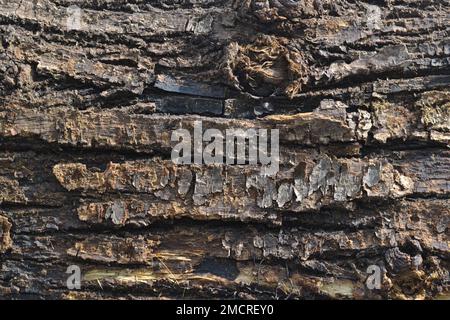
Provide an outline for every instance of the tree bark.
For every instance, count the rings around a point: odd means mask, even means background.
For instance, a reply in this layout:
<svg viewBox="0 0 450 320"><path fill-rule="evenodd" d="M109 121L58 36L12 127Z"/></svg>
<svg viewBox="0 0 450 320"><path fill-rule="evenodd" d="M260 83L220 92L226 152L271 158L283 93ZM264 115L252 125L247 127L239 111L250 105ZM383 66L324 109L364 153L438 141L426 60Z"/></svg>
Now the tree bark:
<svg viewBox="0 0 450 320"><path fill-rule="evenodd" d="M0 0L0 299L159 299L163 298L320 299L430 299L449 298L450 146L450 0L300 0L188 0L184 1L64 0ZM203 129L259 128L280 130L280 169L275 176L262 175L258 165L175 165L171 160L171 132L178 128L193 129L196 121L202 121ZM82 270L82 290L68 290L66 269L75 264ZM380 286L374 289L367 285L370 265L381 269Z"/></svg>

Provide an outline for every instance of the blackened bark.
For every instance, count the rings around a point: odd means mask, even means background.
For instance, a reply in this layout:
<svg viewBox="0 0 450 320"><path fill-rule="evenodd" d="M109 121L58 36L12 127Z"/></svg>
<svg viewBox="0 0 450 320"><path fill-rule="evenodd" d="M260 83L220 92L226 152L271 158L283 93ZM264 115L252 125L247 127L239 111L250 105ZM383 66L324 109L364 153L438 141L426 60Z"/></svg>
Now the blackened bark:
<svg viewBox="0 0 450 320"><path fill-rule="evenodd" d="M450 2L446 0L397 0L375 1L341 0L268 1L250 0L175 1L71 0L0 0L0 298L86 299L133 298L358 298L431 299L448 297L449 276L450 168ZM255 165L175 165L171 160L171 131L180 127L192 130L196 121L202 121L203 129L255 128L280 130L280 171L274 176L263 176ZM82 290L68 290L66 269L71 265L79 265L83 273ZM366 284L370 265L381 269L381 287L371 290ZM81 20L70 20L76 9Z"/></svg>

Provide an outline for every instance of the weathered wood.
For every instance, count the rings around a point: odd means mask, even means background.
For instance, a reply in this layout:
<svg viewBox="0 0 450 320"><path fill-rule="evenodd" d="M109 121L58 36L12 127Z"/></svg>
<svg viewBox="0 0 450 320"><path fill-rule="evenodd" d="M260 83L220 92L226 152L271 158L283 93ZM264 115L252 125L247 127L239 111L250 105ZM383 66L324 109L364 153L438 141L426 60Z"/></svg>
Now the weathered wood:
<svg viewBox="0 0 450 320"><path fill-rule="evenodd" d="M450 161L450 0L395 0L383 1L337 0L271 1L248 0L156 1L0 0L0 299L125 299L184 298L360 298L431 299L448 296L449 285ZM259 165L175 165L171 160L171 132L179 127L191 131L200 120L204 129L280 129L280 168L275 176L262 175ZM66 269L71 265L82 268L82 290L68 290ZM370 289L366 284L368 266L378 266L382 272L380 288ZM68 25L73 9L80 13L80 23Z"/></svg>

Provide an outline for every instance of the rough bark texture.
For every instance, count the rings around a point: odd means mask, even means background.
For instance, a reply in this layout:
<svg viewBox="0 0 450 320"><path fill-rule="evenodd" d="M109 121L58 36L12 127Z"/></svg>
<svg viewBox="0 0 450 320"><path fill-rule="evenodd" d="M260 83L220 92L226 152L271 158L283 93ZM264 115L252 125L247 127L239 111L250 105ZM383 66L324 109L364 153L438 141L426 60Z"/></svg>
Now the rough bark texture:
<svg viewBox="0 0 450 320"><path fill-rule="evenodd" d="M129 298L383 298L412 299L449 298L450 149L450 1L446 0L232 0L88 0L0 0L0 298ZM276 176L262 176L257 165L174 165L170 159L172 129L193 127L195 120L203 120L203 128L279 128L281 167ZM67 266L79 265L84 275L80 292L66 289ZM365 284L369 265L378 265L383 272L381 289L369 290ZM81 26L68 31L67 20L73 4L81 8Z"/></svg>

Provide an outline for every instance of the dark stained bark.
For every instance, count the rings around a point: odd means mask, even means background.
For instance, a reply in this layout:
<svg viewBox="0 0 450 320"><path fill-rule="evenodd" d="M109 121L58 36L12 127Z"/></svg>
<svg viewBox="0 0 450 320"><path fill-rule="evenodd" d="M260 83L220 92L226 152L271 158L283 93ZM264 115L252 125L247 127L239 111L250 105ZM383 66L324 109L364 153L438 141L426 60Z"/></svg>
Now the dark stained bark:
<svg viewBox="0 0 450 320"><path fill-rule="evenodd" d="M0 299L59 299L264 298L449 299L450 143L450 1L446 0L267 0L201 0L195 1L139 0L0 0ZM196 121L202 121L203 129L280 129L280 170L275 176L264 176L257 165L175 165L171 160L171 131L178 128L192 130ZM66 267L77 264L83 272L82 290L68 290ZM366 285L368 266L377 265L382 271L381 288L371 290ZM81 24L69 30L67 22L74 5L81 9Z"/></svg>

